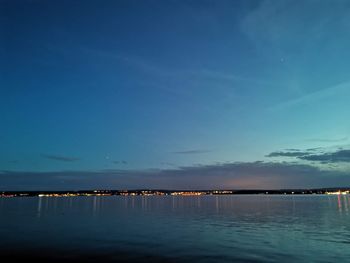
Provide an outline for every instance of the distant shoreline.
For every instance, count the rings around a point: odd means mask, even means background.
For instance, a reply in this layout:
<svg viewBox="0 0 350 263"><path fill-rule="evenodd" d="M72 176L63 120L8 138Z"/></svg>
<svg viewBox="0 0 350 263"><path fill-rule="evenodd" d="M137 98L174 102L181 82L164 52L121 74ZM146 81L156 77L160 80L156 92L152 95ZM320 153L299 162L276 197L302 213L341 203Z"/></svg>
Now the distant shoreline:
<svg viewBox="0 0 350 263"><path fill-rule="evenodd" d="M350 188L333 188L301 189L292 189L270 190L167 190L149 189L127 190L89 190L57 191L0 191L0 197L63 197L86 196L191 196L214 195L311 195L315 194L322 195L331 195L350 194Z"/></svg>

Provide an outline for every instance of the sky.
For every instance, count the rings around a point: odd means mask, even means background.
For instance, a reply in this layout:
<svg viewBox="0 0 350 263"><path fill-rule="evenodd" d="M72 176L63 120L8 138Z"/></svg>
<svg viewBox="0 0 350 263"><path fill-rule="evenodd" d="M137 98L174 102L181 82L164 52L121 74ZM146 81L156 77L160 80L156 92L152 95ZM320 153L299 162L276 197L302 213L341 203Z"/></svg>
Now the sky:
<svg viewBox="0 0 350 263"><path fill-rule="evenodd" d="M221 1L195 0L148 0L90 1L0 0L0 190L16 190L157 188L170 189L264 189L350 186L350 81L348 71L350 65L350 2L338 0L263 0Z"/></svg>

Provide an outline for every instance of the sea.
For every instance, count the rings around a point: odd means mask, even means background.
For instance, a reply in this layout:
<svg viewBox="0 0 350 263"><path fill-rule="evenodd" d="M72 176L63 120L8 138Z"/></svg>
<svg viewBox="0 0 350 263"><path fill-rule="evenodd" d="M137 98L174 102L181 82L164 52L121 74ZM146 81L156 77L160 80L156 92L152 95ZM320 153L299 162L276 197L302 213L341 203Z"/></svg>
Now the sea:
<svg viewBox="0 0 350 263"><path fill-rule="evenodd" d="M30 197L0 198L0 262L34 261L39 262L350 262L350 196L346 195L208 195L204 196L101 196L79 197Z"/></svg>

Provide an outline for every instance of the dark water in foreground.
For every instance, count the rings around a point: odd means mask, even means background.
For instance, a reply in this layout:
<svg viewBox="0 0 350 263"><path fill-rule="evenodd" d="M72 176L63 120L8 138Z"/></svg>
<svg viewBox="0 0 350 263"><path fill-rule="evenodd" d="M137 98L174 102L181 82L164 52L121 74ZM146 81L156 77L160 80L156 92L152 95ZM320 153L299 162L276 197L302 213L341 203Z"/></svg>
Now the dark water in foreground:
<svg viewBox="0 0 350 263"><path fill-rule="evenodd" d="M1 262L8 262L12 260L31 259L41 262L52 260L70 262L82 261L89 262L257 262L350 262L350 196L267 196L212 196L190 197L123 197L117 196L107 197L33 198L18 198L0 199L0 254Z"/></svg>

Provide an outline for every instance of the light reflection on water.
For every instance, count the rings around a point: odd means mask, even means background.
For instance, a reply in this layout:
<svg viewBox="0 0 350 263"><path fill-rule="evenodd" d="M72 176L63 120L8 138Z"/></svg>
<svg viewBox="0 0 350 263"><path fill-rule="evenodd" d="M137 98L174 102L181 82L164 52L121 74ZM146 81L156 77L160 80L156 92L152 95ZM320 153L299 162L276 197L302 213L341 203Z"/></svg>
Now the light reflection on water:
<svg viewBox="0 0 350 263"><path fill-rule="evenodd" d="M333 262L337 260L347 261L350 257L350 220L349 213L350 199L348 195L328 196L301 196L297 195L285 196L276 196L263 195L259 196L195 196L191 197L171 196L158 197L154 196L106 197L60 197L20 198L0 199L0 252L4 253L9 250L49 251L53 249L75 253L91 253L107 255L114 258L121 253L137 254L140 261L145 255L168 260L221 262L244 261L270 262L285 261L296 262L305 261Z"/></svg>

